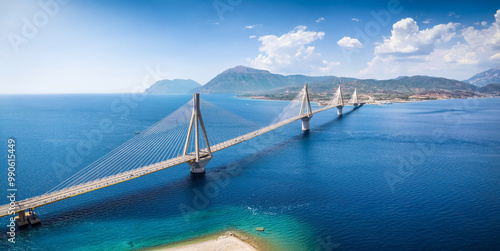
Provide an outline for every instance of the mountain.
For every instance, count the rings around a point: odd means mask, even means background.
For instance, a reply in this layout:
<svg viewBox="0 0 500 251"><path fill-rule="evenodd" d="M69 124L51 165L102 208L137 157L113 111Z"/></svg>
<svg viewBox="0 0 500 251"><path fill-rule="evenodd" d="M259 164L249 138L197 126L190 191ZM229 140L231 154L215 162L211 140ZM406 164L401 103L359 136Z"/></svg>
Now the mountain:
<svg viewBox="0 0 500 251"><path fill-rule="evenodd" d="M408 77L409 76L399 76L396 78L393 79L396 80L397 80Z"/></svg>
<svg viewBox="0 0 500 251"><path fill-rule="evenodd" d="M274 74L266 70L255 69L243 66L236 66L219 74L203 86L192 80L183 80L179 79L158 81L144 92L152 94L179 94L196 92L203 93L236 93L247 96L260 96L273 99L292 99L303 87L304 83L309 83L309 91L317 100L329 97L341 84L344 92L348 95L357 89L359 93L373 95L377 98L409 98L413 97L442 98L464 98L487 95L500 95L500 84L491 84L482 88L462 81L437 77L423 76L401 76L395 79L383 80L346 78L331 76L322 76L314 77L302 75L288 75ZM475 76L476 80L488 78L490 82L499 77L500 68L488 70Z"/></svg>
<svg viewBox="0 0 500 251"><path fill-rule="evenodd" d="M222 72L198 90L201 93L243 93L265 91L277 88L302 84L307 83L311 83L323 81L328 79L337 78L331 76L313 77L301 75L292 75L286 76L278 74L273 74L266 70L260 70L242 66L238 66Z"/></svg>
<svg viewBox="0 0 500 251"><path fill-rule="evenodd" d="M467 80L464 81L464 82L475 85L475 86L482 87L487 85L491 83L500 83L500 67L496 67L483 72L479 73L475 75L471 78Z"/></svg>
<svg viewBox="0 0 500 251"><path fill-rule="evenodd" d="M376 93L399 94L416 94L427 91L438 91L442 90L449 91L459 91L474 92L478 90L477 87L460 81L443 78L430 77L424 76L414 76L410 77L400 77L396 79L384 80L367 79L363 80L344 78L338 78L344 81L332 81L332 79L317 82L309 85L310 92L315 93L332 92L341 84L344 92L353 92L355 88L362 93ZM292 92L299 92L302 86L292 86L271 90L267 93Z"/></svg>
<svg viewBox="0 0 500 251"><path fill-rule="evenodd" d="M416 94L427 91L461 91L472 92L477 91L477 87L461 81L437 77L421 76L413 76L411 77L403 77L398 79L386 80L375 80L371 79L367 80L357 80L345 86L351 91L355 88L364 93L383 93L406 94Z"/></svg>
<svg viewBox="0 0 500 251"><path fill-rule="evenodd" d="M182 79L176 79L172 80L162 80L158 81L144 91L146 92L144 93L156 95L175 94L182 94L191 93L191 90L202 86L194 80L186 79L188 80Z"/></svg>
<svg viewBox="0 0 500 251"><path fill-rule="evenodd" d="M495 91L498 86L493 86L489 89L485 89L483 94L479 93L480 88L464 82L450 79L424 76L414 76L410 77L399 77L396 79L384 80L366 79L332 78L310 84L308 88L311 99L316 101L329 100L331 96L341 84L345 98L349 98L356 88L360 95L367 95L378 100L395 99L420 99L467 98L471 97L484 96L484 94L490 94L498 95ZM304 85L291 86L283 87L257 93L241 95L268 99L289 100L294 98L298 94Z"/></svg>
<svg viewBox="0 0 500 251"><path fill-rule="evenodd" d="M500 95L500 84L498 83L492 83L480 88L480 92L488 94Z"/></svg>

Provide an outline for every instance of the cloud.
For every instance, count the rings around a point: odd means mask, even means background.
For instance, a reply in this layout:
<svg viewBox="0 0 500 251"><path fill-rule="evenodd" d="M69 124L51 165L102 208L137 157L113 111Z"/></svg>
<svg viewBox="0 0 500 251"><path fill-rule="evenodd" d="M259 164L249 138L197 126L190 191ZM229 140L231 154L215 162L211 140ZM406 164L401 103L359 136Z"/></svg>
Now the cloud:
<svg viewBox="0 0 500 251"><path fill-rule="evenodd" d="M481 24L483 26L487 26L488 23L486 21L482 21Z"/></svg>
<svg viewBox="0 0 500 251"><path fill-rule="evenodd" d="M359 74L365 77L388 78L403 75L414 75L419 74L436 75L458 79L464 79L470 77L475 72L500 65L500 10L496 11L494 23L478 28L472 27L464 27L458 23L439 24L424 30L420 30L416 22L409 17L394 23L390 38L384 38L382 43L378 43L374 50L374 57Z"/></svg>
<svg viewBox="0 0 500 251"><path fill-rule="evenodd" d="M357 22L361 21L360 20L356 18L352 18L351 20Z"/></svg>
<svg viewBox="0 0 500 251"><path fill-rule="evenodd" d="M490 57L491 60L500 60L500 53L496 53L496 54Z"/></svg>
<svg viewBox="0 0 500 251"><path fill-rule="evenodd" d="M361 48L362 46L361 42L357 39L348 37L344 37L338 41L337 44L342 47L349 48Z"/></svg>
<svg viewBox="0 0 500 251"><path fill-rule="evenodd" d="M422 22L425 24L429 24L431 21L431 19L427 19Z"/></svg>
<svg viewBox="0 0 500 251"><path fill-rule="evenodd" d="M497 10L495 17L495 22L488 27L483 29L477 29L472 26L462 29L460 36L465 40L465 43L458 43L449 49L438 51L443 54L443 57L446 63L467 64L474 64L472 65L480 64L493 65L499 63L497 54L500 54L500 10ZM482 26L487 25L487 23L481 22Z"/></svg>
<svg viewBox="0 0 500 251"><path fill-rule="evenodd" d="M321 17L315 21L318 23L325 20L323 17Z"/></svg>
<svg viewBox="0 0 500 251"><path fill-rule="evenodd" d="M329 62L325 60L323 60L322 63L325 66L322 66L318 67L321 73L331 73L334 69L336 66L340 65L340 62Z"/></svg>
<svg viewBox="0 0 500 251"><path fill-rule="evenodd" d="M255 35L251 35L251 36L248 37L250 38L255 38L256 36Z"/></svg>
<svg viewBox="0 0 500 251"><path fill-rule="evenodd" d="M307 31L307 26L297 26L291 31L279 37L274 35L261 36L258 40L262 43L259 49L260 54L253 59L248 59L251 64L255 67L281 73L317 73L323 70L327 70L335 64L322 59L321 54L316 52L316 48L310 44L321 39L325 36L325 32L319 32Z"/></svg>
<svg viewBox="0 0 500 251"><path fill-rule="evenodd" d="M404 55L411 54L428 54L438 45L449 41L456 35L455 30L459 24L454 23L442 24L437 25L429 29L419 30L419 28L416 21L411 18L407 18L399 21L394 24L391 33L392 34L390 38L384 38L384 42L375 47L375 55L390 54L400 54Z"/></svg>
<svg viewBox="0 0 500 251"><path fill-rule="evenodd" d="M255 28L255 25L247 25L249 26L244 26L244 29L251 29Z"/></svg>

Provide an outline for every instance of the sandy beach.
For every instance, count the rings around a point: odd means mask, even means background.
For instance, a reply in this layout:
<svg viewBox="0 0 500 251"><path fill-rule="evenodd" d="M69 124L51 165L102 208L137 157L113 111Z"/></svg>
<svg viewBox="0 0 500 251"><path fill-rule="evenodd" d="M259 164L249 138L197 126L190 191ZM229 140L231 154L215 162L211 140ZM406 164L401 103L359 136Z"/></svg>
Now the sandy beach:
<svg viewBox="0 0 500 251"><path fill-rule="evenodd" d="M259 250L248 242L244 241L249 239L248 237L244 237L232 232L228 232L218 237L216 237L196 243L192 243L182 244L178 246L161 248L157 250L168 251L257 251Z"/></svg>

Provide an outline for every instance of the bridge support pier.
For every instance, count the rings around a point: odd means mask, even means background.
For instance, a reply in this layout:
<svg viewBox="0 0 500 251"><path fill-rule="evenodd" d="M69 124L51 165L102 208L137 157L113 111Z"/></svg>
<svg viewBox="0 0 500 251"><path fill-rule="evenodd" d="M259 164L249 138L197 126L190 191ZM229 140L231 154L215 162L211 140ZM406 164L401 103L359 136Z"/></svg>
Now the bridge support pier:
<svg viewBox="0 0 500 251"><path fill-rule="evenodd" d="M337 106L337 112L338 116L342 116L342 114L343 106Z"/></svg>
<svg viewBox="0 0 500 251"><path fill-rule="evenodd" d="M302 122L302 129L303 131L307 131L309 130L310 118L311 117L303 117L305 118L301 118Z"/></svg>
<svg viewBox="0 0 500 251"><path fill-rule="evenodd" d="M40 224L41 222L40 218L38 217L34 211L34 209L29 209L29 211L27 215L27 218L30 224L33 225Z"/></svg>
<svg viewBox="0 0 500 251"><path fill-rule="evenodd" d="M191 167L190 172L193 174L200 174L205 173L205 167L212 158L211 156L207 156L199 159L199 161L193 160L194 161L185 162Z"/></svg>
<svg viewBox="0 0 500 251"><path fill-rule="evenodd" d="M26 216L25 211L20 211L16 214L19 214L15 217L15 221L16 221L18 227L23 227L29 224L29 223Z"/></svg>

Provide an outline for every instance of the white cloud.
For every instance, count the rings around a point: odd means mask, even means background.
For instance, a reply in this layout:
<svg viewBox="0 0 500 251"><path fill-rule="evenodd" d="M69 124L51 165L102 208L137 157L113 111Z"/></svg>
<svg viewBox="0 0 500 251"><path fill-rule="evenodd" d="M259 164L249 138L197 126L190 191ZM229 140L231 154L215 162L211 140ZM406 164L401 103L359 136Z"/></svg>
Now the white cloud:
<svg viewBox="0 0 500 251"><path fill-rule="evenodd" d="M335 63L326 61L321 58L321 54L316 52L316 48L310 44L315 41L323 39L325 32L319 32L307 31L307 26L297 26L291 31L279 37L274 35L261 36L258 40L262 42L259 49L260 54L253 59L248 59L254 67L280 73L304 73L312 74L317 73L323 70L328 70L329 67L333 67Z"/></svg>
<svg viewBox="0 0 500 251"><path fill-rule="evenodd" d="M428 54L434 49L436 45L450 41L456 34L455 29L459 25L455 23L441 24L437 25L429 29L422 30L420 31L416 21L411 18L407 18L399 21L394 24L391 33L392 34L390 38L384 38L384 42L375 47L375 55L390 54Z"/></svg>
<svg viewBox="0 0 500 251"><path fill-rule="evenodd" d="M486 21L482 21L481 24L483 26L487 26L488 23Z"/></svg>
<svg viewBox="0 0 500 251"><path fill-rule="evenodd" d="M500 60L500 52L498 53L497 53L489 58L492 60Z"/></svg>
<svg viewBox="0 0 500 251"><path fill-rule="evenodd" d="M361 42L357 39L348 37L344 37L338 41L337 44L342 47L349 48L361 48L362 46Z"/></svg>
<svg viewBox="0 0 500 251"><path fill-rule="evenodd" d="M248 37L250 38L255 38L256 36L255 35L251 35L251 36Z"/></svg>
<svg viewBox="0 0 500 251"><path fill-rule="evenodd" d="M318 23L325 20L323 17L321 17L315 21Z"/></svg>
<svg viewBox="0 0 500 251"><path fill-rule="evenodd" d="M361 21L360 20L356 18L352 18L351 20L357 22Z"/></svg>
<svg viewBox="0 0 500 251"><path fill-rule="evenodd" d="M249 26L244 26L245 29L251 29L255 28L255 25L247 25Z"/></svg>
<svg viewBox="0 0 500 251"><path fill-rule="evenodd" d="M431 21L431 19L427 19L422 22L425 24L429 24Z"/></svg>
<svg viewBox="0 0 500 251"><path fill-rule="evenodd" d="M484 28L467 27L460 29L461 25L455 23L439 24L425 30L419 30L418 24L409 17L394 24L391 37L385 38L382 43L377 44L374 51L374 57L360 73L362 77L388 78L403 75L414 75L418 74L435 75L458 79L466 79L481 70L500 65L500 9L495 14L495 22Z"/></svg>
<svg viewBox="0 0 500 251"><path fill-rule="evenodd" d="M322 63L325 66L319 66L318 69L319 69L321 73L326 73L324 74L332 73L335 67L336 66L340 65L340 62L329 62L325 60L323 60Z"/></svg>

